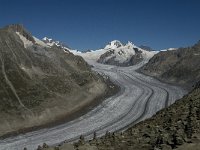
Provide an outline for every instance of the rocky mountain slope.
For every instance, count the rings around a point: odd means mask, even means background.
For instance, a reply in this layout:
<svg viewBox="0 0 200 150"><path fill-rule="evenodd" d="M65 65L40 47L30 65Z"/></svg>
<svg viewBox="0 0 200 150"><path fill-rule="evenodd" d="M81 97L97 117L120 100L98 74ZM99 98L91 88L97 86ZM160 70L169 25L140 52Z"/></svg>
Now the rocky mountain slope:
<svg viewBox="0 0 200 150"><path fill-rule="evenodd" d="M81 57L73 55L72 53L65 49L64 51L62 47L55 45L49 45L31 35L22 25L11 25L4 28L0 29L0 82L1 80L0 89L0 123L0 136L12 131L16 131L23 128L27 128L35 126L39 126L56 120L72 113L78 110L96 98L103 95L107 87L102 78L93 72L91 70L88 64Z"/></svg>
<svg viewBox="0 0 200 150"><path fill-rule="evenodd" d="M199 42L193 46L185 48L180 48L176 50L173 50L163 51L157 54L152 58L151 58L149 62L140 69L140 71L148 75L154 76L160 79L165 81L174 83L178 83L182 85L186 85L190 87L198 80L200 80L200 42Z"/></svg>

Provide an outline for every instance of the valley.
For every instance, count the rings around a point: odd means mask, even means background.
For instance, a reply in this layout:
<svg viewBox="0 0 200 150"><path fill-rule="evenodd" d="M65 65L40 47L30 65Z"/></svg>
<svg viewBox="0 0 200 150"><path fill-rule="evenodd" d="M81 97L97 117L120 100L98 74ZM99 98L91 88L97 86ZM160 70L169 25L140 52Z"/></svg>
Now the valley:
<svg viewBox="0 0 200 150"><path fill-rule="evenodd" d="M9 150L13 149L20 150L26 147L30 150L35 148L45 142L49 145L54 145L60 143L64 141L73 142L79 139L80 135L84 135L85 139L90 139L93 137L93 133L96 132L98 137L104 135L107 131L111 132L118 131L122 131L139 122L154 115L158 111L163 108L175 102L175 100L180 98L187 92L180 88L162 83L150 77L137 73L135 70L142 66L142 65L147 62L143 61L137 65L125 68L121 67L118 67L96 63L92 60L87 60L89 64L93 65L93 70L98 72L109 77L111 81L120 86L121 89L119 93L107 99L88 113L74 120L64 124L56 126L52 128L47 128L36 131L23 134L13 137L8 138L0 141L0 150Z"/></svg>
<svg viewBox="0 0 200 150"><path fill-rule="evenodd" d="M150 1L146 0L63 0L58 1L52 0L45 1L37 0L16 1L2 0L0 4L0 127L0 150L200 150L200 18L200 0L189 1L185 0Z"/></svg>
<svg viewBox="0 0 200 150"><path fill-rule="evenodd" d="M0 129L0 150L21 150L26 147L29 150L34 150L39 145L45 143L50 146L61 145L65 143L73 143L79 141L82 136L87 141L93 139L94 133L97 138L102 139L105 134L112 133L127 132L133 127L151 117L161 110L175 104L176 100L180 99L192 89L192 85L199 80L199 43L189 48L173 49L169 49L161 51L151 51L143 49L130 42L123 44L117 40L109 42L104 48L83 52L76 50L70 48L61 42L46 37L41 40L33 36L21 25L10 25L0 30L0 78L2 82L0 86L0 94L1 98L0 113L1 120ZM187 64L191 56L194 60ZM188 73L193 71L193 74ZM190 86L190 88L184 87Z"/></svg>

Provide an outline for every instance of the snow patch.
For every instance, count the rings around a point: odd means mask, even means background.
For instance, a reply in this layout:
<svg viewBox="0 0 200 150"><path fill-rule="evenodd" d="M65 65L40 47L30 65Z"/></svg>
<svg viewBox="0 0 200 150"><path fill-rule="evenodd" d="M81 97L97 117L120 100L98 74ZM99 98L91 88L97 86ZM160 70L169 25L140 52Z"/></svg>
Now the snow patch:
<svg viewBox="0 0 200 150"><path fill-rule="evenodd" d="M37 44L43 47L51 47L47 45L47 44L35 37L33 37L36 43Z"/></svg>
<svg viewBox="0 0 200 150"><path fill-rule="evenodd" d="M18 32L15 33L19 36L23 43L25 48L29 47L33 45L33 43L34 42L27 40L27 38L22 35Z"/></svg>
<svg viewBox="0 0 200 150"><path fill-rule="evenodd" d="M92 50L89 52L83 53L79 51L74 50L70 50L70 53L71 51L74 55L78 55L84 58L84 59L96 61L100 58L100 56L106 52L108 51L104 49L100 49L98 50Z"/></svg>
<svg viewBox="0 0 200 150"><path fill-rule="evenodd" d="M159 51L171 51L179 49L177 48L170 48L161 50Z"/></svg>
<svg viewBox="0 0 200 150"><path fill-rule="evenodd" d="M57 41L55 41L51 38L44 37L42 40L45 44L51 47L54 46L60 47L67 50L70 48L65 47L61 42Z"/></svg>

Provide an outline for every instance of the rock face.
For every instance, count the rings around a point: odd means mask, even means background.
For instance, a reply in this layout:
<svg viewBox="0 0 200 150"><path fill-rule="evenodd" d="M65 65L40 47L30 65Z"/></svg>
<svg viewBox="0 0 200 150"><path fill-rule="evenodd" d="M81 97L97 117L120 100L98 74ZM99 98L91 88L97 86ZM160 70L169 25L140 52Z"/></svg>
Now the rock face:
<svg viewBox="0 0 200 150"><path fill-rule="evenodd" d="M185 85L187 85L190 87L198 80L200 79L200 42L198 42L198 43L191 47L185 48L180 48L176 50L166 51L161 52L152 57L148 63L140 69L140 71L148 75L154 76L159 78L160 79L165 81L169 81L173 83L177 83Z"/></svg>
<svg viewBox="0 0 200 150"><path fill-rule="evenodd" d="M35 43L35 41L31 34L31 33L28 32L23 26L24 25L18 24L12 24L14 25L9 25L4 28L8 30L14 30L12 31L18 32L28 40L34 43Z"/></svg>
<svg viewBox="0 0 200 150"><path fill-rule="evenodd" d="M153 117L133 126L127 130L121 133L106 133L104 137L99 138L95 138L88 142L82 142L81 140L77 143L74 144L77 149L83 145L88 145L84 143L89 143L88 148L92 146L102 150L108 150L112 149L119 150L135 149L140 150L156 150L154 149L163 150L169 150L178 148L179 149L186 149L186 147L189 149L198 149L200 141L200 88L196 88L186 96L179 100L169 107L164 109L160 111L155 115Z"/></svg>
<svg viewBox="0 0 200 150"><path fill-rule="evenodd" d="M20 25L10 25L0 30L0 104L1 102L0 109L0 136L9 132L29 127L38 126L55 120L72 112L76 111L93 100L95 98L102 95L106 88L102 78L93 72L91 70L87 63L80 57L74 55L68 51L56 46L51 47L34 37Z"/></svg>
<svg viewBox="0 0 200 150"><path fill-rule="evenodd" d="M97 62L111 65L124 66L129 66L137 64L141 62L141 61L145 59L149 59L156 53L154 52L150 52L142 49L136 46L130 42L126 43L128 44L123 45L120 41L115 40L111 42L104 48L104 50L105 52L101 55L97 61Z"/></svg>

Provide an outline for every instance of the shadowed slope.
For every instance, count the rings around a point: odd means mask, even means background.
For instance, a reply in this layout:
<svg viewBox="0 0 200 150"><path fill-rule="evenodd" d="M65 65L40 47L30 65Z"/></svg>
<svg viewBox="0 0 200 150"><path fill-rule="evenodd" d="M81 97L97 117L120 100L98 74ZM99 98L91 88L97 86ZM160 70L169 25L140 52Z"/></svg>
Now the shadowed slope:
<svg viewBox="0 0 200 150"><path fill-rule="evenodd" d="M168 51L161 52L157 54L152 58L150 60L147 64L140 69L140 71L148 75L154 76L165 81L174 83L178 83L182 85L186 85L190 87L198 80L200 80L200 42L198 42L198 43L191 47L185 48L180 48L176 50Z"/></svg>
<svg viewBox="0 0 200 150"><path fill-rule="evenodd" d="M82 58L60 48L55 46L51 47L39 45L39 44L35 42L34 37L21 26L19 25L12 25L0 30L0 82L1 80L0 89L0 116L1 120L0 129L0 135L26 127L30 127L43 124L54 120L73 111L77 110L95 98L103 94L106 87L99 76L93 73L86 62ZM27 44L22 40L27 40Z"/></svg>

